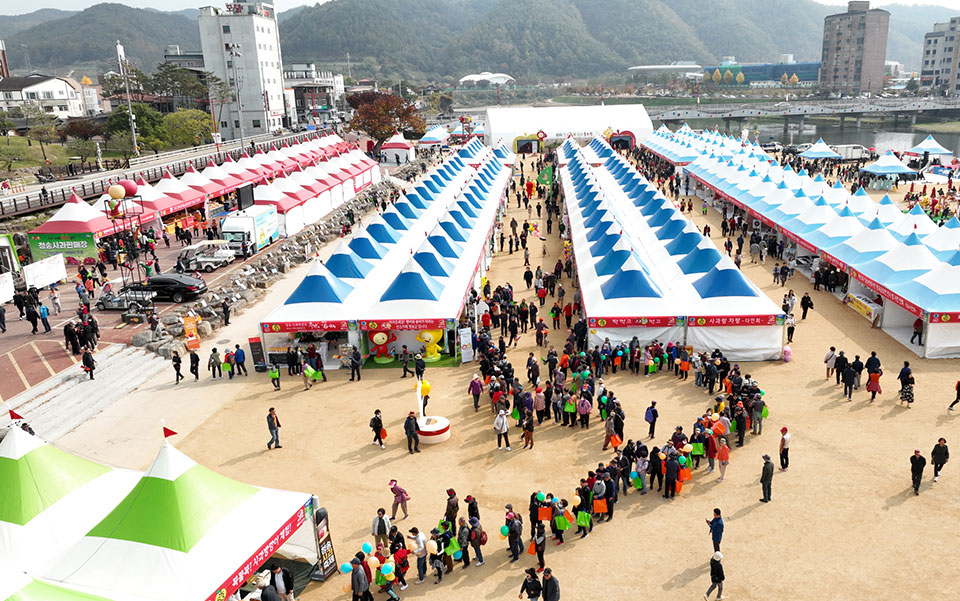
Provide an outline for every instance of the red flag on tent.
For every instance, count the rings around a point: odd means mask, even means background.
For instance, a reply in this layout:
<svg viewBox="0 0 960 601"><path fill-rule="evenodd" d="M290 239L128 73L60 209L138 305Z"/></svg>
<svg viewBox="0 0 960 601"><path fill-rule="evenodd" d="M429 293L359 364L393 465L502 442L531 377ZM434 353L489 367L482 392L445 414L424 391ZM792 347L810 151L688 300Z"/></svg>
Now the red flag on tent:
<svg viewBox="0 0 960 601"><path fill-rule="evenodd" d="M13 420L20 420L25 419L13 410L12 409L8 411L10 419Z"/></svg>
<svg viewBox="0 0 960 601"><path fill-rule="evenodd" d="M169 437L177 434L178 433L164 426L163 429L164 438L168 438Z"/></svg>

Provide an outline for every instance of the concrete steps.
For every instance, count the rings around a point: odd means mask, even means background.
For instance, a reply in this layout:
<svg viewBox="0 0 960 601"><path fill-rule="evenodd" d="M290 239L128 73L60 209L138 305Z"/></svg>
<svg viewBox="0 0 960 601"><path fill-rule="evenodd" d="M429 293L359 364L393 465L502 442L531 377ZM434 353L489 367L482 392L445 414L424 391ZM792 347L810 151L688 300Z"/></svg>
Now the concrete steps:
<svg viewBox="0 0 960 601"><path fill-rule="evenodd" d="M12 409L22 416L38 434L49 440L54 440L69 432L107 407L126 396L164 369L170 369L170 363L156 355L137 348L121 344L114 344L94 354L97 365L95 380L90 380L87 374L77 365L48 379L11 399L3 405L3 410Z"/></svg>

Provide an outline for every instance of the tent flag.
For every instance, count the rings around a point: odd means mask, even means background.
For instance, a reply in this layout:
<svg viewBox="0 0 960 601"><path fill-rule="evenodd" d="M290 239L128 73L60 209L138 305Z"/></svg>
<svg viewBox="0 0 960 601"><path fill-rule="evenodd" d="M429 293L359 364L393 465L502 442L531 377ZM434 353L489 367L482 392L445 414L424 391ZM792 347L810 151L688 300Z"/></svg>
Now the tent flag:
<svg viewBox="0 0 960 601"><path fill-rule="evenodd" d="M163 432L164 438L167 438L171 436L177 435L177 432L173 431L173 430L163 426Z"/></svg>
<svg viewBox="0 0 960 601"><path fill-rule="evenodd" d="M9 416L11 420L20 420L25 419L13 410L11 408L9 411L8 409Z"/></svg>
<svg viewBox="0 0 960 601"><path fill-rule="evenodd" d="M547 166L540 172L537 178L537 183L547 186L552 186L553 182L553 166Z"/></svg>

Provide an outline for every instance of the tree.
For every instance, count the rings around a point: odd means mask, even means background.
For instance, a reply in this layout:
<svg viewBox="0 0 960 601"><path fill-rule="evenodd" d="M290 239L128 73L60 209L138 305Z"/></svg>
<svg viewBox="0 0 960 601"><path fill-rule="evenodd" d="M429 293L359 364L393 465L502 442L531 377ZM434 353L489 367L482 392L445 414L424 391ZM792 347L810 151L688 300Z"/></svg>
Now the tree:
<svg viewBox="0 0 960 601"><path fill-rule="evenodd" d="M708 84L712 81L711 74L708 72L704 72L702 78L702 80L704 84Z"/></svg>
<svg viewBox="0 0 960 601"><path fill-rule="evenodd" d="M740 73L739 71L735 79L736 83L740 85L744 84L745 80L745 75L744 77L742 70Z"/></svg>
<svg viewBox="0 0 960 601"><path fill-rule="evenodd" d="M358 109L361 105L372 103L385 94L374 91L365 91L363 92L359 92L352 94L347 98L347 102L354 110Z"/></svg>
<svg viewBox="0 0 960 601"><path fill-rule="evenodd" d="M453 106L454 102L454 98L452 93L444 93L439 95L438 102L438 110L443 113L445 113L450 110Z"/></svg>
<svg viewBox="0 0 960 601"><path fill-rule="evenodd" d="M56 134L55 125L58 119L53 115L48 113L38 105L32 104L24 104L21 108L21 112L25 118L28 125L27 136L29 140L37 141L40 145L42 154L45 161L48 159L45 150L45 145L55 138Z"/></svg>
<svg viewBox="0 0 960 601"><path fill-rule="evenodd" d="M2 167L2 171L8 172L12 171L13 162L19 159L19 152L16 148L0 146L0 167Z"/></svg>
<svg viewBox="0 0 960 601"><path fill-rule="evenodd" d="M160 63L150 80L151 86L155 93L172 96L175 109L179 106L178 99L186 100L185 104L194 107L207 100L209 94L206 86L201 79L197 72L167 63Z"/></svg>
<svg viewBox="0 0 960 601"><path fill-rule="evenodd" d="M789 79L785 71L782 75L781 79L781 83L784 87L788 85Z"/></svg>
<svg viewBox="0 0 960 601"><path fill-rule="evenodd" d="M218 77L214 73L207 72L204 76L209 96L210 101L216 113L216 120L218 123L222 121L222 113L224 104L234 102L235 98L233 87L228 83Z"/></svg>
<svg viewBox="0 0 960 601"><path fill-rule="evenodd" d="M109 143L109 149L119 152L125 161L134 155L134 149L131 138L127 136L123 136L112 139Z"/></svg>
<svg viewBox="0 0 960 601"><path fill-rule="evenodd" d="M733 81L734 77L732 72L731 72L728 68L723 75L723 84L728 85Z"/></svg>
<svg viewBox="0 0 960 601"><path fill-rule="evenodd" d="M91 155L95 153L96 143L88 139L80 138L75 138L67 142L66 147L72 154L78 156L81 163L86 161Z"/></svg>
<svg viewBox="0 0 960 601"><path fill-rule="evenodd" d="M911 78L905 85L905 91L916 92L919 87L916 78Z"/></svg>
<svg viewBox="0 0 960 601"><path fill-rule="evenodd" d="M722 74L721 74L719 69L717 68L714 72L712 76L712 79L713 83L718 85L721 83L722 79Z"/></svg>
<svg viewBox="0 0 960 601"><path fill-rule="evenodd" d="M793 73L789 79L790 84L795 86L799 83L799 79L796 73Z"/></svg>
<svg viewBox="0 0 960 601"><path fill-rule="evenodd" d="M397 96L380 93L374 101L361 104L355 108L355 114L350 124L350 128L355 131L363 131L376 141L373 151L377 154L381 145L397 131L410 129L421 134L425 129L425 121L419 114L413 104Z"/></svg>
<svg viewBox="0 0 960 601"><path fill-rule="evenodd" d="M60 135L87 140L93 137L103 134L104 130L103 125L91 119L69 119L63 123L59 129Z"/></svg>
<svg viewBox="0 0 960 601"><path fill-rule="evenodd" d="M133 103L132 106L139 138L153 137L161 140L165 138L163 123L163 116L156 110L143 103ZM130 131L129 116L126 105L122 104L110 113L106 123L106 132L111 136L129 136Z"/></svg>
<svg viewBox="0 0 960 601"><path fill-rule="evenodd" d="M13 121L10 120L7 112L0 111L0 131L7 139L7 145L10 146L10 137L8 133L15 125Z"/></svg>
<svg viewBox="0 0 960 601"><path fill-rule="evenodd" d="M167 114L164 118L164 124L167 135L167 141L176 146L198 145L211 138L213 127L213 122L209 113L194 109L182 109L174 113Z"/></svg>

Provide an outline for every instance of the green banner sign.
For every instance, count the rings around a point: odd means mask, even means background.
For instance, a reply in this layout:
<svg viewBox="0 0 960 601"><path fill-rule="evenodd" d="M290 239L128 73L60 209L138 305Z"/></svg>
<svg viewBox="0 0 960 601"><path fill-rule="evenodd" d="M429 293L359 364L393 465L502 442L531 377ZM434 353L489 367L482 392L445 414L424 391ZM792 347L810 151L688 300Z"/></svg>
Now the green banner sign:
<svg viewBox="0 0 960 601"><path fill-rule="evenodd" d="M68 264L74 264L96 262L98 256L98 252L93 233L70 233L66 234L28 234L29 244L34 262L58 254L62 254Z"/></svg>

